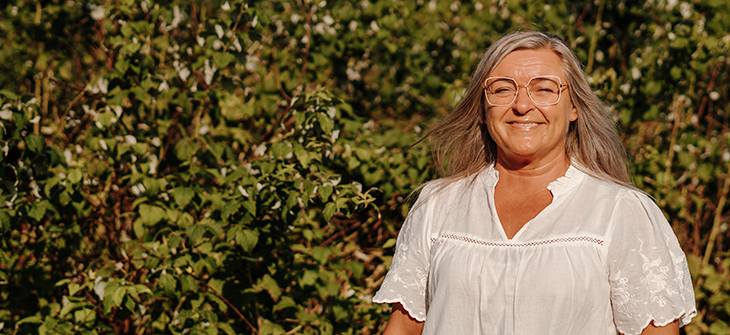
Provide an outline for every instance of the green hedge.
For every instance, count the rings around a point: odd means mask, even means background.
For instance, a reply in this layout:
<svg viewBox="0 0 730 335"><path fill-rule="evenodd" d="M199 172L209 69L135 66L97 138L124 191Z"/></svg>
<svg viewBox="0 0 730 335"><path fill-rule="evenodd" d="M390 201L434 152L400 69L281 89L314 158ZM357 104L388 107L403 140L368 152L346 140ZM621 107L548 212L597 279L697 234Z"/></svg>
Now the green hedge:
<svg viewBox="0 0 730 335"><path fill-rule="evenodd" d="M730 5L725 1L558 1L548 4L538 0L434 1L180 1L44 1L14 0L0 8L0 125L2 129L0 172L0 334L218 334L372 334L383 330L390 308L369 302L389 265L398 228L408 210L407 195L424 181L436 177L426 145L408 149L436 119L447 114L459 97L483 51L504 33L520 29L539 29L564 36L582 58L596 92L613 108L632 159L636 185L652 194L669 217L689 257L700 314L686 330L687 334L727 334L730 330L730 270L727 197L730 192L730 122Z"/></svg>

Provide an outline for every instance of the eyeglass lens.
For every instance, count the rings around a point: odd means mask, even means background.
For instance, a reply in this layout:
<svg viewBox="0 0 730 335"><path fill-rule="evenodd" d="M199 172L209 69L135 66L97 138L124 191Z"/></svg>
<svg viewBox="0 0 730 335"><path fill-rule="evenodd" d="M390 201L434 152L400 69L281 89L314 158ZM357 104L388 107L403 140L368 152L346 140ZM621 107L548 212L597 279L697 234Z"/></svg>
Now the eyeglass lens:
<svg viewBox="0 0 730 335"><path fill-rule="evenodd" d="M560 84L554 79L546 77L536 77L531 79L526 86L530 97L535 104L544 105L551 105L557 103L560 97ZM510 78L495 78L489 80L486 85L488 102L494 105L509 105L513 103L518 93L518 86L515 80Z"/></svg>

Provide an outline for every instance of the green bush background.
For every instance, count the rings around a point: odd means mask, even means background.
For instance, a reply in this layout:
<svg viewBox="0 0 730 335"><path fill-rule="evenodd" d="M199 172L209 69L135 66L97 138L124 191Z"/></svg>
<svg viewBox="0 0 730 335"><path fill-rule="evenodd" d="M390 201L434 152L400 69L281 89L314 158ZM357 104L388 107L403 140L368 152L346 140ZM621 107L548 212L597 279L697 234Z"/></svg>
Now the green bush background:
<svg viewBox="0 0 730 335"><path fill-rule="evenodd" d="M5 334L334 334L374 334L383 330L390 308L369 302L391 261L396 233L408 209L406 198L415 187L436 175L426 146L408 147L455 105L484 49L506 32L533 28L564 36L583 61L595 92L611 106L631 157L635 183L654 196L668 216L687 254L694 280L699 314L684 331L688 334L730 334L730 270L727 196L730 192L730 92L730 6L726 0L569 1L509 0L455 1L397 0L357 1L129 1L10 0L0 8L0 129L0 333Z"/></svg>

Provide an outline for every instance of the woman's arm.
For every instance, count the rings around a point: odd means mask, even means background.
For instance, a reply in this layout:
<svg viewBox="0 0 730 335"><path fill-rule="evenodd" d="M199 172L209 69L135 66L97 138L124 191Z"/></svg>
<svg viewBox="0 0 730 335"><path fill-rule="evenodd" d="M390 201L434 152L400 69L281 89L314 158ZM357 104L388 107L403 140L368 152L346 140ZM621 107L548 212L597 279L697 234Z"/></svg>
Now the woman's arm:
<svg viewBox="0 0 730 335"><path fill-rule="evenodd" d="M658 327L654 326L653 321L642 331L641 335L679 335L679 328L678 321L677 320L667 325L662 327Z"/></svg>
<svg viewBox="0 0 730 335"><path fill-rule="evenodd" d="M393 306L391 315L383 335L420 335L422 331L424 323L412 318L400 303L393 304Z"/></svg>

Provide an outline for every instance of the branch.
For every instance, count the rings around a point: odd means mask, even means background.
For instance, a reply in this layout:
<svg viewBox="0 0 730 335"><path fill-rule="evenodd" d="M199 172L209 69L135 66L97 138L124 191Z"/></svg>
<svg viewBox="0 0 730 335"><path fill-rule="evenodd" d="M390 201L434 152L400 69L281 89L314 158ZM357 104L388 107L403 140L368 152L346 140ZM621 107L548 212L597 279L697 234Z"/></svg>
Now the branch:
<svg viewBox="0 0 730 335"><path fill-rule="evenodd" d="M251 329L254 334L259 334L255 327L249 322L237 308L222 295L208 284L192 274L193 273L187 273L190 275L198 282L203 285L207 288L215 295L226 303Z"/></svg>

